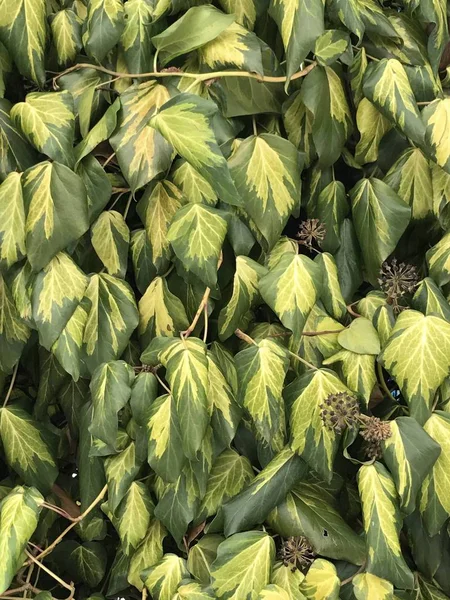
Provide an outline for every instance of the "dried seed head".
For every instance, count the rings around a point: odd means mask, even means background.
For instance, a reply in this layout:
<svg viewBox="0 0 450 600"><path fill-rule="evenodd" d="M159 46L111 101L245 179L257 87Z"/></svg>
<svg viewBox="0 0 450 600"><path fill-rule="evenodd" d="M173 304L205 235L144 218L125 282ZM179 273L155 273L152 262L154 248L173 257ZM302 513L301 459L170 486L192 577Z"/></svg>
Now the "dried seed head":
<svg viewBox="0 0 450 600"><path fill-rule="evenodd" d="M301 536L296 537L290 537L284 540L279 551L279 557L285 566L291 566L293 572L297 569L302 570L306 570L311 565L315 558L315 553L307 538Z"/></svg>
<svg viewBox="0 0 450 600"><path fill-rule="evenodd" d="M318 243L322 242L325 238L326 234L326 229L323 223L320 222L319 219L308 219L301 222L299 230L296 237L299 239L300 243L310 248L314 247L314 242Z"/></svg>
<svg viewBox="0 0 450 600"><path fill-rule="evenodd" d="M319 407L321 411L320 416L326 428L342 433L345 428L354 426L357 422L360 414L357 398L345 392L340 392L335 394L330 394Z"/></svg>
<svg viewBox="0 0 450 600"><path fill-rule="evenodd" d="M180 68L173 66L165 68L164 68L159 71L162 73L178 73L182 74L184 72Z"/></svg>
<svg viewBox="0 0 450 600"><path fill-rule="evenodd" d="M378 281L380 287L386 294L388 298L388 302L393 305L394 310L400 311L401 309L399 302L406 294L412 294L415 290L419 282L419 277L415 266L402 263L399 264L396 258L393 258L392 261L383 263Z"/></svg>
<svg viewBox="0 0 450 600"><path fill-rule="evenodd" d="M389 421L382 421L376 417L368 417L366 415L362 421L362 426L360 432L361 437L366 441L365 450L369 458L380 458L382 454L382 450L381 443L387 439L392 435L391 427Z"/></svg>

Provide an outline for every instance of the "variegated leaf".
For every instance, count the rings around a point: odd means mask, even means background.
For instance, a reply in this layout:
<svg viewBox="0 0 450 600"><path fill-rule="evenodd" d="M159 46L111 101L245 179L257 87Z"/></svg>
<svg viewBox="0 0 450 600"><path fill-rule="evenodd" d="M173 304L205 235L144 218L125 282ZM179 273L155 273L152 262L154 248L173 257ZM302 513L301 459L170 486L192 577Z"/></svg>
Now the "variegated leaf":
<svg viewBox="0 0 450 600"><path fill-rule="evenodd" d="M142 577L145 586L149 591L155 600L172 600L175 593L179 585L183 579L189 576L186 566L186 561L174 554L169 553L164 555L162 559L158 563L151 567L146 568L142 573Z"/></svg>
<svg viewBox="0 0 450 600"><path fill-rule="evenodd" d="M143 583L140 575L144 569L148 568L158 563L163 557L163 541L167 534L166 530L160 521L153 519L143 540L136 550L133 554L130 561L127 578L129 583L141 591L143 587Z"/></svg>
<svg viewBox="0 0 450 600"><path fill-rule="evenodd" d="M361 137L356 147L355 154L355 158L360 164L364 164L374 162L378 159L379 145L385 134L391 130L393 126L390 120L385 117L367 98L362 98L358 105L356 117L357 127L360 133Z"/></svg>
<svg viewBox="0 0 450 600"><path fill-rule="evenodd" d="M10 290L3 276L0 273L0 370L8 374L17 363L30 334L30 329L21 317L17 309Z"/></svg>
<svg viewBox="0 0 450 600"><path fill-rule="evenodd" d="M64 9L55 14L51 21L51 27L52 37L56 48L58 63L64 66L75 59L82 46L81 36L82 22L73 10L69 9Z"/></svg>
<svg viewBox="0 0 450 600"><path fill-rule="evenodd" d="M263 73L262 57L261 50L261 43L254 33L250 32L242 26L237 23L232 23L221 33L213 40L201 46L197 52L200 65L214 71L232 67L259 73Z"/></svg>
<svg viewBox="0 0 450 600"><path fill-rule="evenodd" d="M301 591L307 600L338 600L339 596L340 582L334 564L321 558L314 561L314 562L300 586Z"/></svg>
<svg viewBox="0 0 450 600"><path fill-rule="evenodd" d="M25 241L25 213L20 174L14 172L9 174L0 186L0 266L8 268L23 258L26 254Z"/></svg>
<svg viewBox="0 0 450 600"><path fill-rule="evenodd" d="M434 159L438 165L450 174L450 143L448 133L448 125L450 121L450 98L444 99L437 99L426 107L421 115L426 127L425 138L427 144L430 148Z"/></svg>
<svg viewBox="0 0 450 600"><path fill-rule="evenodd" d="M124 28L124 8L122 0L89 0L86 25L86 31L83 37L84 46L89 56L96 60L97 62L101 62L112 48L116 45L120 38Z"/></svg>
<svg viewBox="0 0 450 600"><path fill-rule="evenodd" d="M370 573L357 574L353 581L353 591L357 600L370 600L373 598L377 598L377 600L393 600L394 596L394 589L392 584L388 581Z"/></svg>
<svg viewBox="0 0 450 600"><path fill-rule="evenodd" d="M127 267L128 249L130 237L130 232L124 218L120 213L111 210L102 212L91 228L92 241L92 245L95 251L105 266L108 274L123 278L125 275Z"/></svg>

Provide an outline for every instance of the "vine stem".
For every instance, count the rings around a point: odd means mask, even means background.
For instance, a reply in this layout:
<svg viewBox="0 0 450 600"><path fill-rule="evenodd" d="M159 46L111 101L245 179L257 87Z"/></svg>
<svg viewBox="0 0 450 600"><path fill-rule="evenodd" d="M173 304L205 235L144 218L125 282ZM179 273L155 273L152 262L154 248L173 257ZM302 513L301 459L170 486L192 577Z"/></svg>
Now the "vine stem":
<svg viewBox="0 0 450 600"><path fill-rule="evenodd" d="M61 585L68 590L73 593L74 591L74 587L73 583L69 584L67 583L47 567L43 564L29 552L25 550L26 554L32 562L54 579Z"/></svg>
<svg viewBox="0 0 450 600"><path fill-rule="evenodd" d="M359 574L363 572L366 566L366 563L364 562L355 573L351 576L341 581L340 586L341 587L349 583Z"/></svg>
<svg viewBox="0 0 450 600"><path fill-rule="evenodd" d="M292 81L304 77L318 64L314 61L302 70L295 73L289 78L286 76L268 76L248 71L219 71L200 74L187 72L159 72L155 70L151 72L143 73L126 73L114 71L98 65L86 63L79 63L61 72L53 78L53 86L55 90L58 89L57 81L62 77L72 72L82 69L93 69L117 78L128 78L135 79L169 77L183 77L195 79L199 81L227 77L244 77L257 80L262 83L283 83L287 81Z"/></svg>
<svg viewBox="0 0 450 600"><path fill-rule="evenodd" d="M385 392L390 398L396 402L395 398L392 396L391 392L388 387L384 378L382 367L381 363L377 362L377 370L379 381L382 387Z"/></svg>
<svg viewBox="0 0 450 600"><path fill-rule="evenodd" d="M98 495L83 513L72 522L49 546L36 557L36 560L39 561L52 552L53 550L71 530L89 514L101 501L107 493L107 486L106 484ZM28 561L26 564L30 564Z"/></svg>
<svg viewBox="0 0 450 600"><path fill-rule="evenodd" d="M3 404L3 408L5 408L9 400L14 387L15 382L18 370L19 363L17 363L14 368L12 375L10 384Z"/></svg>

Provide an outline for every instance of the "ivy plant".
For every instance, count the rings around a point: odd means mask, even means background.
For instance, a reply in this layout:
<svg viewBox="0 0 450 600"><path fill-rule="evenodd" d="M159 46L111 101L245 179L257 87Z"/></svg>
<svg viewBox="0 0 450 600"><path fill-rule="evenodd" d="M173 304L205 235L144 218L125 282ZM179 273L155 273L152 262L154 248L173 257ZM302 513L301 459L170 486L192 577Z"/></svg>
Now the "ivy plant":
<svg viewBox="0 0 450 600"><path fill-rule="evenodd" d="M450 597L450 55L447 0L217 0L214 5L200 0L0 0L0 597L37 599L272 600L444 600Z"/></svg>

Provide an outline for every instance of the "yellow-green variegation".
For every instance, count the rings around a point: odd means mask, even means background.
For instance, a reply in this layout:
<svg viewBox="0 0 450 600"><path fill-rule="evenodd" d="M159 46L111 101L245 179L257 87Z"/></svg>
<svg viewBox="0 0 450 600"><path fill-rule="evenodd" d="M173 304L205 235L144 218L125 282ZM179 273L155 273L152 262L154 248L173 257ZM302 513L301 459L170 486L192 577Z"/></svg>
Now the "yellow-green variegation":
<svg viewBox="0 0 450 600"><path fill-rule="evenodd" d="M441 167L448 173L450 173L450 143L448 133L448 125L450 121L450 98L436 100L426 107L421 115L426 127L425 139L427 144L431 150L433 157L437 164Z"/></svg>
<svg viewBox="0 0 450 600"><path fill-rule="evenodd" d="M337 574L335 565L323 559L317 559L314 562L300 586L300 590L308 600L338 600L339 596L340 583Z"/></svg>

